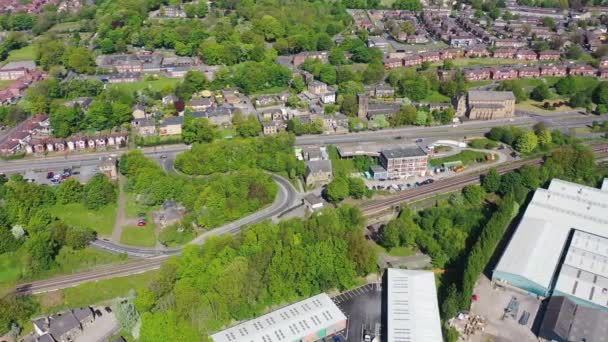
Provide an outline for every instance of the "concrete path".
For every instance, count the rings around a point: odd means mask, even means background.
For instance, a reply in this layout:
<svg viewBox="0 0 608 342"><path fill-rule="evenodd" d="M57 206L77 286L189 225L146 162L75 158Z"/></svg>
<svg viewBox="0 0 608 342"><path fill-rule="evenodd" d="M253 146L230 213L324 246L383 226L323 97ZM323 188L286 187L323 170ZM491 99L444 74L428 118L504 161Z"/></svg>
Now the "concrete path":
<svg viewBox="0 0 608 342"><path fill-rule="evenodd" d="M128 224L128 220L125 213L126 205L126 195L123 189L125 182L125 177L120 174L118 182L119 192L117 204L117 210L115 222L113 231L111 237L111 241L119 243L122 234L123 227Z"/></svg>

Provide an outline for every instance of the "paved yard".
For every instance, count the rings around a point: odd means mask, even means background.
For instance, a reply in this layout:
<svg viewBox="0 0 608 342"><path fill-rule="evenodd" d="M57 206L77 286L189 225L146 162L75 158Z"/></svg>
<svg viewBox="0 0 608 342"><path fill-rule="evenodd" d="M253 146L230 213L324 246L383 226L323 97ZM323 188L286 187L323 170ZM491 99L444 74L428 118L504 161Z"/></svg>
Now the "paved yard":
<svg viewBox="0 0 608 342"><path fill-rule="evenodd" d="M93 324L84 329L83 333L76 338L74 342L102 342L107 341L108 338L118 331L119 327L115 316L113 312L111 313L106 312L103 307L93 307L94 310L99 310L102 315L96 318Z"/></svg>
<svg viewBox="0 0 608 342"><path fill-rule="evenodd" d="M471 305L471 315L479 315L485 319L487 323L483 332L478 333L472 336L468 341L476 342L497 341L516 341L518 342L539 341L532 331L532 327L541 302L542 301L535 296L499 287L494 287L489 279L482 275L475 290L478 300ZM514 297L520 305L514 318L505 314L505 310L509 304ZM525 312L529 312L529 318L526 325L521 325L518 321Z"/></svg>
<svg viewBox="0 0 608 342"><path fill-rule="evenodd" d="M365 329L369 330L373 336L376 330L381 334L382 330L383 307L381 286L374 284L368 284L355 289L341 294L333 298L334 301L346 316L348 320L347 329L343 334L346 338L346 342L362 342L362 331Z"/></svg>

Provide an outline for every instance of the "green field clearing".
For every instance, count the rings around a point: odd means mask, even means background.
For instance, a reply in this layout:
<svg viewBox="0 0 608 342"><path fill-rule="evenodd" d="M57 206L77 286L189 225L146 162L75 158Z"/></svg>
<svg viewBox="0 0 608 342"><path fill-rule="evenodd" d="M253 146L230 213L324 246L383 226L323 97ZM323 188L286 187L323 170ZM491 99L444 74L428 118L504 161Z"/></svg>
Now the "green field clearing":
<svg viewBox="0 0 608 342"><path fill-rule="evenodd" d="M132 226L124 227L120 240L122 244L145 247L154 247L157 241L154 229L150 224L143 227Z"/></svg>
<svg viewBox="0 0 608 342"><path fill-rule="evenodd" d="M459 66L492 65L529 64L535 64L528 61L522 61L513 59L509 59L505 58L504 59L498 58L493 58L487 57L489 58L459 58L452 60L454 65ZM436 63L436 65L441 65L444 63Z"/></svg>
<svg viewBox="0 0 608 342"><path fill-rule="evenodd" d="M54 32L71 32L80 30L82 26L80 22L62 22L64 23L59 23L50 28L49 31Z"/></svg>
<svg viewBox="0 0 608 342"><path fill-rule="evenodd" d="M439 166L443 164L448 162L461 161L465 165L477 162L477 160L481 159L485 161L486 153L482 152L475 151L469 150L464 150L459 153L454 155L449 156L435 159L430 159L429 162L431 166Z"/></svg>
<svg viewBox="0 0 608 342"><path fill-rule="evenodd" d="M391 248L392 249L387 249L377 244L374 244L374 247L378 253L384 253L391 256L399 257L403 257L410 256L415 254L415 250L412 249L404 246Z"/></svg>
<svg viewBox="0 0 608 342"><path fill-rule="evenodd" d="M8 58L7 56L6 62L21 61L34 60L36 57L36 51L34 46L33 45L29 45L20 49L14 50L10 52Z"/></svg>
<svg viewBox="0 0 608 342"><path fill-rule="evenodd" d="M117 297L123 297L127 295L130 289L136 289L147 286L154 280L158 271L148 271L148 272L129 276L110 279L96 281L57 291L34 296L41 302L41 314L46 313L53 313L65 309L92 305L109 301Z"/></svg>
<svg viewBox="0 0 608 342"><path fill-rule="evenodd" d="M421 101L424 102L450 102L450 98L444 95L443 95L436 91L432 91Z"/></svg>
<svg viewBox="0 0 608 342"><path fill-rule="evenodd" d="M113 87L130 92L135 92L147 88L154 91L162 91L168 88L174 88L177 84L181 82L181 79L167 78L161 78L156 80L145 80L137 82L129 83L124 83L114 84L110 86Z"/></svg>
<svg viewBox="0 0 608 342"><path fill-rule="evenodd" d="M136 194L127 192L125 194L126 198L126 202L125 213L127 217L133 218L137 218L139 213L145 213L148 215L148 219L151 220L150 216L152 212L159 209L159 206L152 206L152 207L141 204L136 201Z"/></svg>
<svg viewBox="0 0 608 342"><path fill-rule="evenodd" d="M19 254L15 252L11 252L0 255L0 283L4 284L13 283L17 281L20 277L21 273L21 258Z"/></svg>
<svg viewBox="0 0 608 342"><path fill-rule="evenodd" d="M96 231L101 236L110 236L114 227L116 212L116 205L114 204L103 207L98 210L90 210L85 208L83 204L79 203L70 203L72 204L61 205L57 204L51 208L51 213L55 215L65 222L66 224L77 227L90 228Z"/></svg>

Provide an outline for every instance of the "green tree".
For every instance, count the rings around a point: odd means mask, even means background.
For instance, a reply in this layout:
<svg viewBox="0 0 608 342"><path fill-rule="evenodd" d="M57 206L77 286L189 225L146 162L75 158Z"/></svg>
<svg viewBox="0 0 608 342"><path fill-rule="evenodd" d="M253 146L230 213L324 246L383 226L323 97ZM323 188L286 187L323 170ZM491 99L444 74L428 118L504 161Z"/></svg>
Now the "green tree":
<svg viewBox="0 0 608 342"><path fill-rule="evenodd" d="M35 274L41 271L50 269L53 263L53 259L57 251L57 245L48 232L40 232L31 235L25 243L24 247L27 252L27 267L29 274Z"/></svg>
<svg viewBox="0 0 608 342"><path fill-rule="evenodd" d="M185 115L184 122L182 128L182 139L184 143L189 144L200 142L211 142L218 136L218 132L216 126L211 123L207 118L195 118L189 115Z"/></svg>
<svg viewBox="0 0 608 342"><path fill-rule="evenodd" d="M326 190L326 194L328 201L335 203L343 200L349 196L349 184L348 180L343 177L336 177L327 185Z"/></svg>
<svg viewBox="0 0 608 342"><path fill-rule="evenodd" d="M83 187L77 179L70 177L61 183L57 189L56 195L58 203L63 204L74 203L78 203L82 201L83 197Z"/></svg>
<svg viewBox="0 0 608 342"><path fill-rule="evenodd" d="M581 47L577 44L572 44L567 48L566 53L566 58L575 60L581 58L583 55L583 51Z"/></svg>
<svg viewBox="0 0 608 342"><path fill-rule="evenodd" d="M515 149L520 152L525 153L529 153L533 151L538 145L538 138L533 131L528 131L519 136L515 143Z"/></svg>
<svg viewBox="0 0 608 342"><path fill-rule="evenodd" d="M291 83L291 87L297 92L295 93L301 93L306 87L306 85L302 76L301 75L297 75L292 79Z"/></svg>
<svg viewBox="0 0 608 342"><path fill-rule="evenodd" d="M465 199L472 205L479 205L484 200L486 193L483 187L482 187L478 185L468 185L463 188L462 192Z"/></svg>
<svg viewBox="0 0 608 342"><path fill-rule="evenodd" d="M547 129L543 129L536 133L538 138L538 141L539 145L544 146L550 146L552 142L552 137L551 132Z"/></svg>
<svg viewBox="0 0 608 342"><path fill-rule="evenodd" d="M372 84L377 83L383 80L384 78L384 66L380 63L372 63L367 66L363 73L364 82L367 84Z"/></svg>
<svg viewBox="0 0 608 342"><path fill-rule="evenodd" d="M574 78L575 77L568 75L570 76L568 76L564 78L560 78L555 85L556 92L561 95L571 95L575 93L577 89L576 88L576 82Z"/></svg>
<svg viewBox="0 0 608 342"><path fill-rule="evenodd" d="M551 94L549 89L547 85L543 82L544 83L541 83L533 89L529 97L536 101L544 101L544 100L549 98Z"/></svg>
<svg viewBox="0 0 608 342"><path fill-rule="evenodd" d="M349 196L350 196L356 199L360 199L367 195L368 191L367 187L363 179L350 177L349 179L348 177Z"/></svg>
<svg viewBox="0 0 608 342"><path fill-rule="evenodd" d="M260 122L253 116L248 116L247 119L236 124L236 130L239 135L243 137L256 137L261 133L262 129Z"/></svg>
<svg viewBox="0 0 608 342"><path fill-rule="evenodd" d="M89 209L98 209L115 201L116 199L116 187L104 174L97 174L86 183L83 190L83 204Z"/></svg>
<svg viewBox="0 0 608 342"><path fill-rule="evenodd" d="M500 184L501 180L501 176L495 168L491 168L485 176L482 181L482 185L485 190L490 193L493 193L498 191Z"/></svg>

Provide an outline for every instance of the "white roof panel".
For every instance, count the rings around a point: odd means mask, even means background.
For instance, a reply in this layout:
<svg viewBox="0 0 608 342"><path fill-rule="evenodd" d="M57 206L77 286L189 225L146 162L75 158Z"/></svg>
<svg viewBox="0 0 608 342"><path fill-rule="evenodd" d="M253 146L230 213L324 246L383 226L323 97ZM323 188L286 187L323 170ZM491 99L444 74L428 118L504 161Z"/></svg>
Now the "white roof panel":
<svg viewBox="0 0 608 342"><path fill-rule="evenodd" d="M419 271L388 268L388 311L387 342L442 342L442 336L434 273L427 271Z"/></svg>
<svg viewBox="0 0 608 342"><path fill-rule="evenodd" d="M245 322L211 335L214 342L287 342L303 340L307 336L345 321L346 317L334 303L327 294L322 293L305 300L292 304L259 317Z"/></svg>
<svg viewBox="0 0 608 342"><path fill-rule="evenodd" d="M599 189L555 179L553 179L548 189L537 189L523 217L508 246L496 267L496 271L504 272L522 276L546 288L551 287L551 281L568 241L572 229L602 237L608 237L608 192ZM577 258L576 250L572 251L571 259Z"/></svg>

